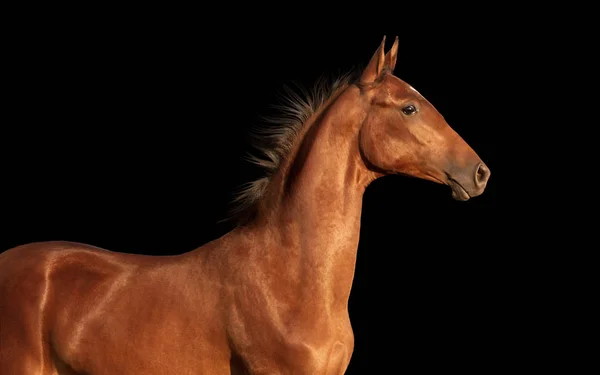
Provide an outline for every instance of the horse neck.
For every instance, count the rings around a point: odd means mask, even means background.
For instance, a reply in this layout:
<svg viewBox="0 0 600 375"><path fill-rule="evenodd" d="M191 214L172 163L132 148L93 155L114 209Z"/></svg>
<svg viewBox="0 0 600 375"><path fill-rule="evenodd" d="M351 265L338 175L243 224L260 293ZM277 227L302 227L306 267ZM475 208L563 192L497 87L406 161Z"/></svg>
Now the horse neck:
<svg viewBox="0 0 600 375"><path fill-rule="evenodd" d="M312 119L295 150L294 156L273 176L266 195L260 203L258 219L254 224L265 229L278 248L273 250L279 252L289 264L289 269L296 269L300 280L312 280L306 287L313 291L321 290L326 294L333 294L341 301L347 302L354 274L356 255L358 246L363 193L366 187L373 179L362 163L358 145L359 128L367 112L361 104L359 89L351 85L337 97L331 99Z"/></svg>

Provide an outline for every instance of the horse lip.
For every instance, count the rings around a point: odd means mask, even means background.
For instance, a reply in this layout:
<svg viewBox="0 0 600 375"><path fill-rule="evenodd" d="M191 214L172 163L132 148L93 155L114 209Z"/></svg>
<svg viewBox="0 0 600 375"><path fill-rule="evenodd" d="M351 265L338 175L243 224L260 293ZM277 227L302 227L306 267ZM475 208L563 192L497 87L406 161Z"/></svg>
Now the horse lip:
<svg viewBox="0 0 600 375"><path fill-rule="evenodd" d="M471 197L470 195L459 182L451 178L448 179L448 184L452 190L452 196L455 200L462 201L466 201L470 199Z"/></svg>
<svg viewBox="0 0 600 375"><path fill-rule="evenodd" d="M460 183L456 180L451 177L449 173L445 172L446 177L445 181L438 177L430 173L426 173L427 176L431 178L431 179L440 183L448 185L452 191L452 196L455 200L462 201L467 201L472 197Z"/></svg>

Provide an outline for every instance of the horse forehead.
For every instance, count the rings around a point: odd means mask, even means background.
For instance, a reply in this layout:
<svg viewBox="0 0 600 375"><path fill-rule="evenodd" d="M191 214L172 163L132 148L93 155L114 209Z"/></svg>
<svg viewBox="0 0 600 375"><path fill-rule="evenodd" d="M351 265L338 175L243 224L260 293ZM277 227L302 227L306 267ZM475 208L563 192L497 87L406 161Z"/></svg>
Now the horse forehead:
<svg viewBox="0 0 600 375"><path fill-rule="evenodd" d="M399 78L395 76L389 75L390 79L388 80L389 84L389 89L388 91L392 97L401 97L409 95L414 95L421 96L421 94L413 87L404 81Z"/></svg>
<svg viewBox="0 0 600 375"><path fill-rule="evenodd" d="M405 100L410 99L419 99L424 97L416 90L410 85L399 78L395 76L390 76L386 81L385 87L382 94L386 96L386 101L396 102Z"/></svg>

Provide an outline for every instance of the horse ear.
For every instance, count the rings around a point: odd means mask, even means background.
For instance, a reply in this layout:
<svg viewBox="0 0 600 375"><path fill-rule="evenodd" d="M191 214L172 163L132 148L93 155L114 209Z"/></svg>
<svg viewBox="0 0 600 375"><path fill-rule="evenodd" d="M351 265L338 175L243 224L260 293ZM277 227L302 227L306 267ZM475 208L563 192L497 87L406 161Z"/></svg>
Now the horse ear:
<svg viewBox="0 0 600 375"><path fill-rule="evenodd" d="M399 40L397 35L396 37L392 47L388 52L385 57L385 66L390 69L391 72L393 72L395 68L396 64L398 48L398 46Z"/></svg>
<svg viewBox="0 0 600 375"><path fill-rule="evenodd" d="M361 83L371 83L376 81L381 75L384 69L385 60L385 56L384 52L385 44L386 37L384 36L382 41L379 47L374 54L366 68L363 71L361 78Z"/></svg>

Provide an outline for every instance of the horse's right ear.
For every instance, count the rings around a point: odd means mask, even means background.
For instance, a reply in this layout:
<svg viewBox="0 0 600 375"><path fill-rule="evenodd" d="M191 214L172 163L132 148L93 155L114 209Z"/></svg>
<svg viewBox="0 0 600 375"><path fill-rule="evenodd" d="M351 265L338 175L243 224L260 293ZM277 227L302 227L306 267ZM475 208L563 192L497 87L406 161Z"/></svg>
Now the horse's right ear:
<svg viewBox="0 0 600 375"><path fill-rule="evenodd" d="M385 66L392 72L394 71L396 64L398 48L399 40L398 36L396 36L395 40L392 47L391 48L388 52L385 57Z"/></svg>
<svg viewBox="0 0 600 375"><path fill-rule="evenodd" d="M378 80L381 76L383 72L385 65L385 55L384 50L386 37L384 36L382 41L379 47L374 54L366 68L364 69L360 80L362 84L369 84L374 82Z"/></svg>

